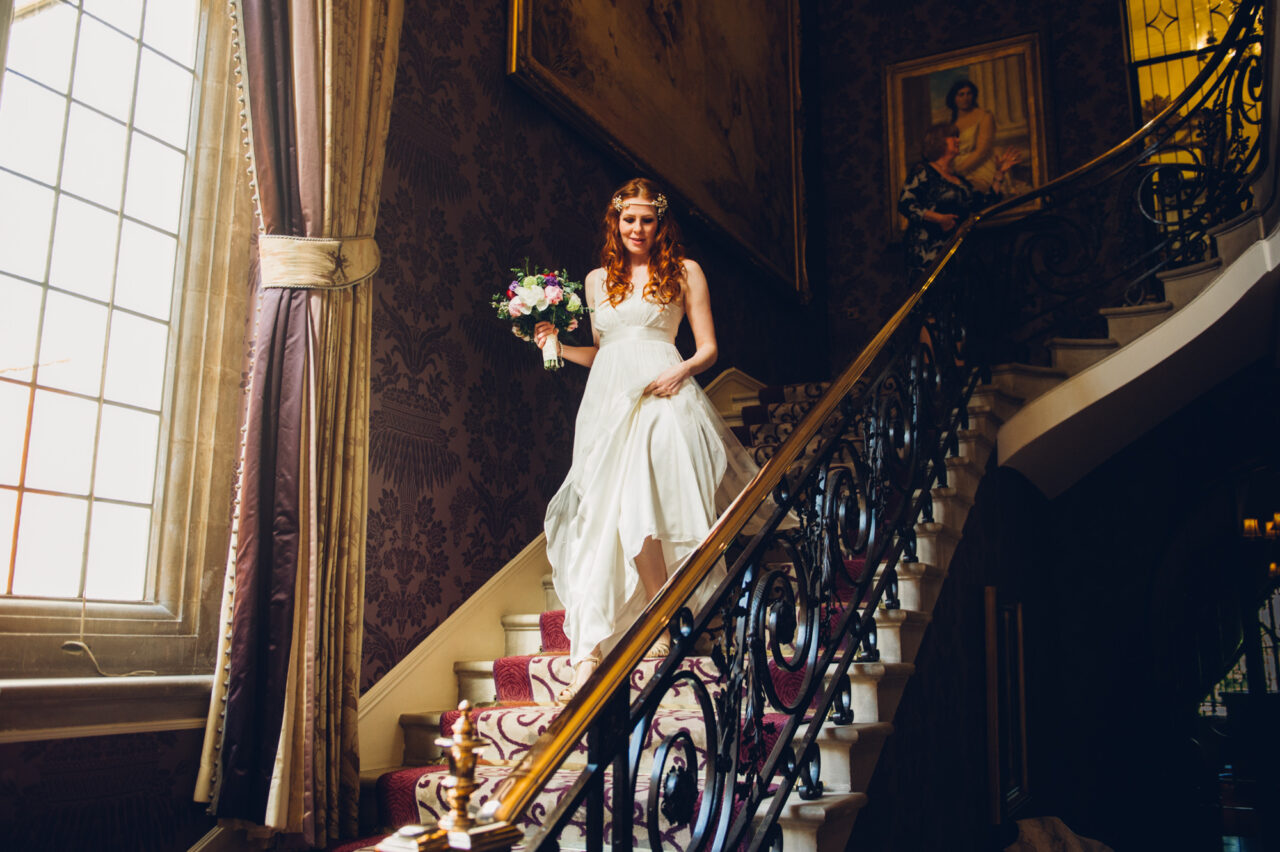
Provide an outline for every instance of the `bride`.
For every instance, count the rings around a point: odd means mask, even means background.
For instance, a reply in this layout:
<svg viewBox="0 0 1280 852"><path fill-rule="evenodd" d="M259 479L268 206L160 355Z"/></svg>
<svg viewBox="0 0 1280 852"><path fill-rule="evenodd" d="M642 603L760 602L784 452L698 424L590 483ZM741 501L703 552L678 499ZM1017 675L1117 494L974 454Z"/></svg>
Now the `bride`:
<svg viewBox="0 0 1280 852"><path fill-rule="evenodd" d="M585 277L585 297L593 313L591 346L559 345L563 359L591 368L577 417L571 469L549 504L544 524L555 589L566 609L565 627L575 674L559 700L571 698L690 552L702 541L719 513L756 473L755 466L692 377L711 367L718 355L707 282L700 265L687 258L665 196L647 179L632 179L614 193L605 211L601 266ZM696 344L694 354L683 359L673 342L682 318L687 318ZM548 323L540 323L534 333L539 346L556 330ZM665 656L670 650L666 635L650 649L649 656Z"/></svg>

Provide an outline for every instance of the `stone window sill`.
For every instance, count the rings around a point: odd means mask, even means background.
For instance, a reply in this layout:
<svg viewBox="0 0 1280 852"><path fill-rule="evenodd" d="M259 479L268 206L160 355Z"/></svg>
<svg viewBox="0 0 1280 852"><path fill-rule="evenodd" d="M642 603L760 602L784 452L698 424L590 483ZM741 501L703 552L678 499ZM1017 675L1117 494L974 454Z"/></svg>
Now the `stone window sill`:
<svg viewBox="0 0 1280 852"><path fill-rule="evenodd" d="M85 678L0 679L0 743L34 741L182 729L202 728L205 724L213 682L211 675Z"/></svg>

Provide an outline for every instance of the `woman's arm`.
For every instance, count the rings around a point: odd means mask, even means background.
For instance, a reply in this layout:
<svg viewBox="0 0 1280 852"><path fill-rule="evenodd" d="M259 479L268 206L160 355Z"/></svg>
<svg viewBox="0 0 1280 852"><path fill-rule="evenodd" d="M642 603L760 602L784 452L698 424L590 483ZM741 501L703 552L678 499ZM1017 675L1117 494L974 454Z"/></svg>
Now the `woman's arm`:
<svg viewBox="0 0 1280 852"><path fill-rule="evenodd" d="M958 218L955 214L939 213L924 204L930 203L929 192L930 170L922 165L909 174L901 192L898 207L900 213L910 220L930 222L938 225L945 234L956 226Z"/></svg>
<svg viewBox="0 0 1280 852"><path fill-rule="evenodd" d="M928 169L923 166L917 166L909 172L900 193L898 204L898 210L905 218L920 220L925 218L924 214L930 210L925 207L928 181Z"/></svg>
<svg viewBox="0 0 1280 852"><path fill-rule="evenodd" d="M683 290L685 312L694 335L696 347L694 354L689 358L659 374L645 389L644 393L662 397L672 396L678 392L685 380L706 370L714 364L718 356L718 349L710 305L707 282L699 264L691 260L685 260L686 275Z"/></svg>
<svg viewBox="0 0 1280 852"><path fill-rule="evenodd" d="M559 345L561 356L566 360L589 368L593 363L599 348L599 335L594 322L591 322L593 345L585 346ZM589 273L584 283L584 293L588 308L593 311L595 307L598 288L603 290L604 269L598 268ZM540 322L535 328L535 343L541 347L547 335L554 332L554 328L549 322Z"/></svg>
<svg viewBox="0 0 1280 852"><path fill-rule="evenodd" d="M979 121L974 151L955 157L952 168L957 174L965 175L986 161L991 154L993 146L995 131L994 115L989 111L982 110L983 114Z"/></svg>

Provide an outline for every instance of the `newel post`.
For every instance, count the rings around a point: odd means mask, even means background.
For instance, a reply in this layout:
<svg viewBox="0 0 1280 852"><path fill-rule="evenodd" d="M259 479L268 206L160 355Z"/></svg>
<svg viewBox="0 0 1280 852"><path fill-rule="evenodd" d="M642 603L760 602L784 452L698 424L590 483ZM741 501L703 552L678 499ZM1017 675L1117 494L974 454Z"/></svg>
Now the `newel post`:
<svg viewBox="0 0 1280 852"><path fill-rule="evenodd" d="M486 741L476 735L476 727L470 715L471 705L465 700L459 704L460 715L452 727L452 737L440 737L435 743L446 749L450 770L445 786L449 788L449 810L434 829L419 825L405 825L375 846L376 852L441 852L457 849L479 852L503 852L523 839L523 832L508 823L477 824L470 811L470 799L478 786L474 776L478 757Z"/></svg>

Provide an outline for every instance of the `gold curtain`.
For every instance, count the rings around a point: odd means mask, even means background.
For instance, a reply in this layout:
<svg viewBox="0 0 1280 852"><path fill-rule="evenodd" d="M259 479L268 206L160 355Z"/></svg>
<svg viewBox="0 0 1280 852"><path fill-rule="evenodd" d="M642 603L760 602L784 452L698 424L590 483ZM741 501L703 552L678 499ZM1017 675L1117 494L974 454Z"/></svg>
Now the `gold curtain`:
<svg viewBox="0 0 1280 852"><path fill-rule="evenodd" d="M241 527L240 513L261 495L245 482L244 469L255 449L243 450L237 507L237 534L240 539L284 536L297 543L282 549L296 565L266 567L293 579L288 656L280 665L288 680L270 687L282 692L279 730L238 732L234 746L224 741L223 724L240 691L228 686L238 660L267 657L274 649L244 649L243 644L263 641L244 591L256 583L264 549L233 544L224 598L217 684L211 707L196 799L214 801L213 812L238 822L260 823L270 832L300 834L310 845L322 845L354 829L359 786L357 719L364 595L371 321L371 275L378 261L372 238L375 228L404 0L285 0L253 5L249 18L276 25L275 45L287 45L292 55L281 57L269 38L245 39L254 45L240 56L245 74L286 77L292 90L281 100L293 110L283 121L252 102L244 115L252 126L255 181L278 180L279 162L265 163L264 149L290 149L297 178L293 188L305 224L283 227L275 209L287 205L260 187L262 293L272 294L259 302L252 359L266 361L296 343L301 381L297 393L274 397L250 387L246 430L267 419L272 429L288 429L293 476L275 479L271 487L297 491L286 496L296 509L285 531L266 505L253 511L269 517L250 532ZM245 796L235 791L236 806L219 807L227 781L228 752L264 741L270 781L265 801L245 806ZM282 335L291 311L305 310L304 332ZM254 411L254 407L284 406L300 402L294 415ZM289 136L297 137L296 148L259 135ZM240 22L253 0L234 3ZM264 114L276 123L260 132ZM251 371L255 383L267 369Z"/></svg>

